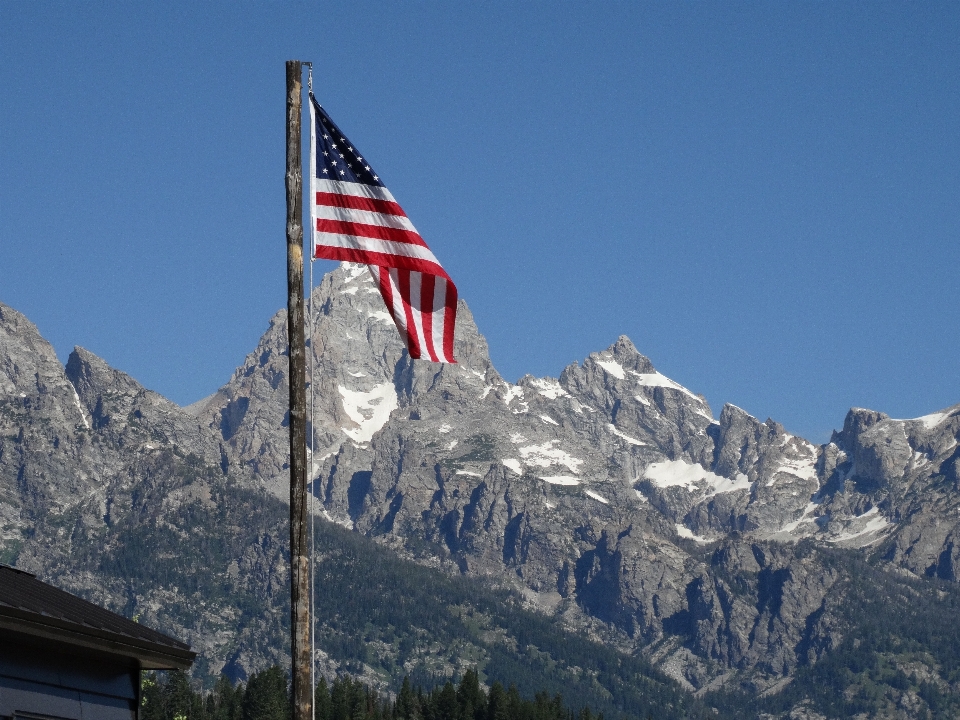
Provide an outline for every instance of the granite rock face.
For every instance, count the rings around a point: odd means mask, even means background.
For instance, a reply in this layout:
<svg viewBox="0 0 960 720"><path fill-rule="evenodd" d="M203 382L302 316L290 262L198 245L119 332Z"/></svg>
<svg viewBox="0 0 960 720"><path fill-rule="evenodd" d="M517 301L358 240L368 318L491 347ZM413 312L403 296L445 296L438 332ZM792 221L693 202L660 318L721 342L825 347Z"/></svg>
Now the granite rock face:
<svg viewBox="0 0 960 720"><path fill-rule="evenodd" d="M410 360L365 268L344 263L314 290L309 342L313 365L312 486L317 513L419 560L517 588L532 605L652 658L692 691L746 677L759 690L776 685L800 664L814 662L844 636L834 609L844 587L838 570L821 561L821 553L838 546L880 560L894 570L956 582L960 574L960 405L915 420L896 420L869 410L853 409L829 443L818 446L728 404L716 418L704 399L659 373L626 337L566 368L555 378L522 377L515 385L499 376L466 304L459 304L455 366ZM283 499L288 484L286 313L276 314L256 348L216 394L183 410L78 347L64 369L31 324L10 308L0 307L0 538L20 565L62 569L68 585L95 587L96 572L75 570L68 561L71 538L100 534L122 544L109 530L145 512L144 491L157 496L149 527L163 526L164 510L189 497L229 504L232 493L267 493ZM265 582L278 588L286 572L275 533L262 533L215 570L233 583ZM258 617L233 630L226 621L183 627L211 656L227 652L234 664L257 668L253 639ZM163 588L140 604L159 613L165 592L185 599L184 589ZM103 587L105 598L123 595Z"/></svg>
<svg viewBox="0 0 960 720"><path fill-rule="evenodd" d="M364 268L346 265L327 276L315 293L314 351L317 400L314 435L314 493L324 515L394 547L430 555L430 561L517 586L546 611L598 619L622 631L637 648L660 652L661 662L685 668L677 674L697 688L733 668L780 676L829 641L830 620L824 604L833 580L812 561L785 560L775 548L805 540L828 547L854 547L870 553L883 543L889 562L917 573L954 577L953 532L923 514L929 490L909 487L932 477L935 468L956 480L958 408L914 421L891 421L878 412L853 410L831 443L820 447L790 433L772 419L762 422L730 404L715 418L705 400L662 375L625 337L549 379L526 376L513 385L498 375L467 309L461 302L456 366L409 361ZM273 427L246 425L230 439L231 461L248 462L266 455L283 477L285 377L261 360L283 356L284 334L279 315L247 363L198 414L212 427L220 426L228 403L240 401L253 418L272 418ZM725 584L723 572L747 575L751 592L737 595ZM722 558L747 558L718 574Z"/></svg>
<svg viewBox="0 0 960 720"><path fill-rule="evenodd" d="M204 666L216 674L229 662L252 669L284 657L279 632L287 581L283 534L275 518L264 518L250 494L262 495L262 486L252 475L231 471L223 442L192 415L81 348L75 348L64 367L33 325L14 309L0 303L0 561L10 562L115 611L139 616L144 623L188 640L200 653ZM274 599L246 613L222 596L226 584L235 598L254 606L248 596L265 593ZM164 580L136 593L131 589L147 568ZM184 538L218 552L203 558L188 555Z"/></svg>

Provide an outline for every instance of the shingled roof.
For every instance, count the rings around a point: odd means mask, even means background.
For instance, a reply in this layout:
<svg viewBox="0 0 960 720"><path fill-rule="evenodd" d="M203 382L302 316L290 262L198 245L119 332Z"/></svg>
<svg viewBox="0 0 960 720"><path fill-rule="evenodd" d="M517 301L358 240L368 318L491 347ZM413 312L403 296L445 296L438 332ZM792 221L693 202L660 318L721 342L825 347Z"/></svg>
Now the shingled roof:
<svg viewBox="0 0 960 720"><path fill-rule="evenodd" d="M188 645L41 581L32 574L0 563L0 629L53 640L137 659L147 669L189 668L196 656Z"/></svg>

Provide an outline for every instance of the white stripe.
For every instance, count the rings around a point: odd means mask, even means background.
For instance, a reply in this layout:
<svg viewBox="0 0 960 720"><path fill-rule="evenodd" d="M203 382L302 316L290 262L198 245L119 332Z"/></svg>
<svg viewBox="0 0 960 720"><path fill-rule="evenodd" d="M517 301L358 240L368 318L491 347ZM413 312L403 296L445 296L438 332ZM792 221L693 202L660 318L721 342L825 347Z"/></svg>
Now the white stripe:
<svg viewBox="0 0 960 720"><path fill-rule="evenodd" d="M421 357L430 360L430 355L423 328L423 321L421 307L422 273L415 272L410 272L410 296L409 301L414 328L414 332L421 350Z"/></svg>
<svg viewBox="0 0 960 720"><path fill-rule="evenodd" d="M445 312L445 305L447 284L445 279L441 277L436 277L434 291L432 321L432 336L430 340L437 358L441 361L448 361L443 352L443 347Z"/></svg>
<svg viewBox="0 0 960 720"><path fill-rule="evenodd" d="M322 232L316 231L315 236L315 245L322 246L348 248L391 255L422 259L442 267L433 254L427 247L398 242L381 240L357 236Z"/></svg>
<svg viewBox="0 0 960 720"><path fill-rule="evenodd" d="M355 183L315 178L314 192L326 192L361 197L384 200L392 202L396 202L393 196L387 188L383 187L367 185L362 183Z"/></svg>
<svg viewBox="0 0 960 720"><path fill-rule="evenodd" d="M388 279L391 286L393 307L389 308L401 333L401 338L406 346L407 340L407 329L406 318L398 283L398 273L397 269L393 268L388 270Z"/></svg>
<svg viewBox="0 0 960 720"><path fill-rule="evenodd" d="M314 205L314 218L380 226L417 232L415 228L407 217L380 213L371 211L346 208L324 205Z"/></svg>

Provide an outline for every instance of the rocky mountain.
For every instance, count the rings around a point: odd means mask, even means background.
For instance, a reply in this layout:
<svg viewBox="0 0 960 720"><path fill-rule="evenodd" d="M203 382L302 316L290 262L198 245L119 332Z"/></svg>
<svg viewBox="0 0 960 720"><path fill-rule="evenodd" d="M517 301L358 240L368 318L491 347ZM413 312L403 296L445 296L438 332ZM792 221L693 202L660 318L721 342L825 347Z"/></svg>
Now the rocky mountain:
<svg viewBox="0 0 960 720"><path fill-rule="evenodd" d="M410 361L364 267L343 264L314 291L309 341L313 360L312 486L319 514L417 562L518 592L532 608L618 648L648 658L691 692L776 692L839 648L858 622L849 610L859 562L904 582L944 583L948 594L958 578L956 537L960 524L960 404L914 420L894 420L879 412L853 408L829 443L819 446L729 404L716 417L704 399L659 373L626 337L549 378L523 377L514 385L499 376L465 303L459 307L455 366ZM175 621L203 650L214 673L227 665L256 667L255 636L282 621L276 597L248 616L202 612L190 625L166 601L200 606L243 585L253 573L269 587L283 588L282 542L267 520L258 536L231 505L249 509L258 495L286 496L286 314L277 313L259 344L220 391L183 410L78 347L64 368L27 319L0 304L0 530L6 561L56 574L62 583L158 620ZM118 528L134 520L158 533L166 517L189 505L232 516L236 534L218 546L217 592L207 581L132 595L128 589L103 583L103 563L78 563L70 547L104 539L107 557L129 544ZM922 666L952 688L941 667L928 658ZM914 691L900 688L894 705Z"/></svg>
<svg viewBox="0 0 960 720"><path fill-rule="evenodd" d="M430 558L472 574L512 583L545 611L597 618L622 630L636 647L653 653L694 689L732 671L758 669L776 678L798 666L800 647L826 641L811 636L810 618L822 611L835 577L785 560L778 546L807 539L822 547L858 548L910 573L954 579L960 416L960 405L916 420L893 420L880 413L853 408L831 442L820 447L790 433L772 419L762 422L730 404L715 419L707 401L659 373L626 337L552 378L525 377L513 385L498 376L466 305L461 305L456 367L409 361L364 269L349 265L328 276L315 294L316 322L312 337L316 371L315 492L327 517L394 547L420 548L425 540ZM245 463L269 483L283 481L285 336L281 315L224 389L193 411L211 427L220 429L232 462ZM716 570L728 573L772 573L792 602L765 609L760 598L731 598ZM670 631L695 608L705 615L692 629L692 641ZM716 555L704 559L702 550L717 546Z"/></svg>

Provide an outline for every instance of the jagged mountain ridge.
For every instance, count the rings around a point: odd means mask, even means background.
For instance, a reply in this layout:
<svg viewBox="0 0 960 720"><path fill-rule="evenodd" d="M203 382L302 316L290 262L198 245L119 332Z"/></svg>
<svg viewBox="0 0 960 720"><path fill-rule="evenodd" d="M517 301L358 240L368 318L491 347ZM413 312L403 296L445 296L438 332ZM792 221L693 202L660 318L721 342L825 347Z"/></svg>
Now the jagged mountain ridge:
<svg viewBox="0 0 960 720"><path fill-rule="evenodd" d="M410 363L363 267L347 265L327 276L314 295L317 314L313 340L317 371L316 492L328 517L398 548L428 541L435 561L518 585L545 610L566 613L575 624L584 614L616 624L645 649L672 645L670 623L698 601L714 606L712 625L740 638L729 653L698 640L656 650L696 687L717 676L709 663L787 673L799 661L795 651L811 614L821 611L832 582L819 578L776 636L755 632L763 613L754 607L720 609L709 562L699 561L697 547L727 541L737 546L724 555L736 571L761 572L778 552L742 551L756 542L794 542L807 537L826 547L859 547L868 553L881 544L888 562L914 573L954 577L953 532L924 509L936 477L957 481L956 440L960 424L960 405L917 420L893 420L882 414L854 409L829 444L818 446L728 404L715 420L705 400L663 376L624 336L609 348L563 370L558 379L525 377L514 385L503 380L491 365L485 342L462 303L457 338L458 366ZM270 364L281 355L285 337L280 314L258 348L217 396L196 412L213 427L223 427L234 403L242 402L255 418L280 417L285 398L281 366ZM285 428L276 422L270 434L244 432L245 418L225 439L239 462L259 463L285 440ZM959 507L954 493L941 491L937 503ZM764 661L774 651L786 656L779 664ZM691 587L708 595L691 600Z"/></svg>
<svg viewBox="0 0 960 720"><path fill-rule="evenodd" d="M830 592L840 578L790 554L787 544L805 538L824 547L851 546L909 572L956 581L954 543L957 510L959 407L905 422L854 409L829 444L817 447L729 404L715 420L706 401L659 374L626 338L564 370L558 379L524 377L515 386L499 377L465 305L461 306L457 341L458 367L409 361L364 269L346 265L325 278L315 293L316 412L314 429L316 490L328 517L428 561L519 588L544 611L557 613L574 626L598 629L597 621L619 629L623 641L647 654L692 688L730 680L732 670L764 688L829 648L842 631L829 614ZM106 519L121 520L126 501L154 472L135 455L169 451L192 456L244 488L263 485L282 498L286 485L286 369L284 317L279 313L256 349L221 390L185 413L78 348L65 369L13 311L2 307L3 343L3 518L0 530L9 549L20 543L18 563L54 566L35 538L70 536L66 529L46 530L59 505L70 508L73 533L93 533ZM68 479L69 499L49 481L58 469L40 458L57 443L63 444L61 467L77 467ZM774 581L781 601L771 606L754 578ZM274 560L260 563L275 586L282 587L283 567ZM92 575L69 582L106 595ZM746 578L747 592L733 593L729 578ZM205 489L194 482L186 495L204 498ZM59 428L53 441L38 418ZM210 635L209 629L183 628L192 636ZM208 646L212 655L236 639Z"/></svg>
<svg viewBox="0 0 960 720"><path fill-rule="evenodd" d="M700 540L735 531L763 539L787 539L814 535L845 545L870 542L892 526L875 521L858 524L864 515L832 503L827 523L820 489L856 478L894 478L924 468L950 470L956 441L957 406L916 420L891 420L884 414L854 408L828 444L820 447L790 434L771 419L763 423L728 403L716 420L705 400L663 376L624 336L608 349L564 369L559 379L524 377L515 386L503 380L491 365L486 346L463 303L457 341L460 366L409 362L365 270L349 265L325 278L316 293L319 316L314 337L317 361L316 468L326 470L325 509L344 521L351 513L334 498L340 485L329 477L346 471L335 455L350 452L367 457L382 435L400 427L415 428L410 436L441 435L447 448L437 454L461 476L489 470L491 461L456 450L478 428L496 424L496 461L513 474L534 476L555 487L575 487L598 495L600 486L624 495L624 507L649 502L679 525L679 535ZM225 387L193 412L221 431L234 459L248 463L264 478L263 458L276 454L269 467L282 475L284 430L285 336L282 314L278 313L260 344ZM610 482L626 478L629 492ZM620 470L610 472L611 459Z"/></svg>

